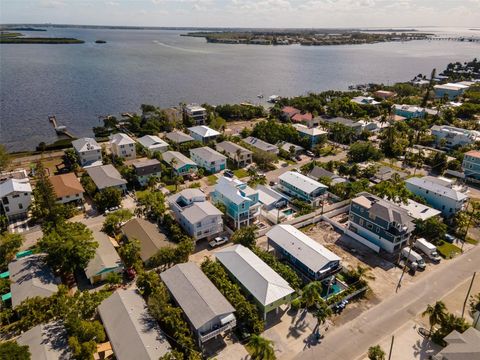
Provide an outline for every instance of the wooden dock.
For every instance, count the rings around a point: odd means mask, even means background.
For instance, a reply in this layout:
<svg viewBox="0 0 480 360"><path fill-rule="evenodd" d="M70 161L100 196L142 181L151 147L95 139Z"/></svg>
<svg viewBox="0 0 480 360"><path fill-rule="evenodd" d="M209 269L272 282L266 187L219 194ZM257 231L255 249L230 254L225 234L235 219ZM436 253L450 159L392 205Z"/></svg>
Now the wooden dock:
<svg viewBox="0 0 480 360"><path fill-rule="evenodd" d="M57 134L66 136L73 139L75 138L75 136L69 132L65 126L59 126L57 122L56 117L55 115L48 116L48 118L49 121L52 125Z"/></svg>

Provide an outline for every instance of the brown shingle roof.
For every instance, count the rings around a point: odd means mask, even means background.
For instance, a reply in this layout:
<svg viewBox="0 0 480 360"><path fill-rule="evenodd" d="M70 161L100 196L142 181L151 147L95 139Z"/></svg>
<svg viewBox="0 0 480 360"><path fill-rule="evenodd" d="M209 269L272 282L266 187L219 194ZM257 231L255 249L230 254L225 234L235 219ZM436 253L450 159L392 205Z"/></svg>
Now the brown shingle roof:
<svg viewBox="0 0 480 360"><path fill-rule="evenodd" d="M50 177L50 181L53 187L55 193L58 198L67 196L68 195L74 195L85 192L80 182L74 173L68 173L66 174L57 175Z"/></svg>

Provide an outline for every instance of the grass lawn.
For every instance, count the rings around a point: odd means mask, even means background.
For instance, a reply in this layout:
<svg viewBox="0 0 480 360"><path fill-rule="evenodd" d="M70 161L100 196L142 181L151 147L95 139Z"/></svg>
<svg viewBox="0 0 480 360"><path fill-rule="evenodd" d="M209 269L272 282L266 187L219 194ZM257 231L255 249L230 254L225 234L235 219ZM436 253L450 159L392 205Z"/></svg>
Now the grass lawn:
<svg viewBox="0 0 480 360"><path fill-rule="evenodd" d="M238 178L240 179L248 176L248 174L247 170L246 170L242 168L243 169L238 169L233 171L234 175Z"/></svg>
<svg viewBox="0 0 480 360"><path fill-rule="evenodd" d="M446 259L450 259L461 253L461 249L457 246L456 245L445 242L441 245L436 247L441 256L445 258Z"/></svg>
<svg viewBox="0 0 480 360"><path fill-rule="evenodd" d="M175 187L177 186L173 185L166 185L165 187L172 193L176 192L175 191Z"/></svg>
<svg viewBox="0 0 480 360"><path fill-rule="evenodd" d="M468 235L465 241L465 242L473 245L477 245L478 244L478 240L475 239L469 236Z"/></svg>
<svg viewBox="0 0 480 360"><path fill-rule="evenodd" d="M212 186L216 184L218 180L218 178L214 175L209 175L207 178L207 182L209 186Z"/></svg>

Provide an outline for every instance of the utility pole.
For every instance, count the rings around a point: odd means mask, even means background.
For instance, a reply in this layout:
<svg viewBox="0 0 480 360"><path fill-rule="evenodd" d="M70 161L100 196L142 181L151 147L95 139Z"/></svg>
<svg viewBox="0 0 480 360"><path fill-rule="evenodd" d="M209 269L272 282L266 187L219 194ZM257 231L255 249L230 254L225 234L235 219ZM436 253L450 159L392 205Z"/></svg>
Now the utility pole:
<svg viewBox="0 0 480 360"><path fill-rule="evenodd" d="M407 258L404 264L404 265L401 276L398 283L396 288L396 292L398 292L398 291L401 286L401 282L402 280L407 267L407 261L409 261L411 250L412 252L412 248L413 240L412 242L410 238L409 245L409 250Z"/></svg>
<svg viewBox="0 0 480 360"><path fill-rule="evenodd" d="M470 293L476 274L476 272L474 272L472 278L471 282L468 289L465 299L462 310L462 314L461 317L464 318L464 314L466 306Z"/></svg>
<svg viewBox="0 0 480 360"><path fill-rule="evenodd" d="M392 353L394 341L394 335L392 335L391 343L389 353L388 360L391 360Z"/></svg>

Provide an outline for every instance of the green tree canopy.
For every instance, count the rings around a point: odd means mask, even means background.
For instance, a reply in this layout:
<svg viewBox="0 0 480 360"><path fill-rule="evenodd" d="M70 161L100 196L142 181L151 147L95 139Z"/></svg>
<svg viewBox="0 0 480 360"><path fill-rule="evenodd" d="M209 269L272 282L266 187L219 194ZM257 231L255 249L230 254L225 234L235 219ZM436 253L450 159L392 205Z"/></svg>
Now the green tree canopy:
<svg viewBox="0 0 480 360"><path fill-rule="evenodd" d="M10 262L14 259L15 255L18 251L21 246L23 241L23 237L19 234L13 234L4 232L6 233L0 234L0 271L6 268Z"/></svg>
<svg viewBox="0 0 480 360"><path fill-rule="evenodd" d="M250 337L247 345L251 352L251 360L275 360L276 358L273 346L273 342L260 336L255 334Z"/></svg>
<svg viewBox="0 0 480 360"><path fill-rule="evenodd" d="M4 145L0 144L0 172L5 171L9 165L11 161L10 155L8 153Z"/></svg>
<svg viewBox="0 0 480 360"><path fill-rule="evenodd" d="M115 234L119 231L120 225L124 222L129 220L133 217L133 213L127 209L120 209L107 215L105 220L103 224L102 231L111 236L115 236Z"/></svg>
<svg viewBox="0 0 480 360"><path fill-rule="evenodd" d="M369 348L367 353L369 360L385 360L385 357L386 355L382 348L378 345L376 345Z"/></svg>
<svg viewBox="0 0 480 360"><path fill-rule="evenodd" d="M256 238L255 229L257 229L253 226L247 226L249 227L244 227L236 230L233 234L231 238L232 242L236 244L240 244L246 247L251 249L255 246L256 242Z"/></svg>
<svg viewBox="0 0 480 360"><path fill-rule="evenodd" d="M348 154L348 159L352 162L358 163L370 160L376 161L380 160L383 156L382 152L375 147L371 142L367 142L357 141L351 145Z"/></svg>
<svg viewBox="0 0 480 360"><path fill-rule="evenodd" d="M15 341L6 341L0 343L0 359L5 360L31 360L31 354L28 345L20 345Z"/></svg>
<svg viewBox="0 0 480 360"><path fill-rule="evenodd" d="M98 210L102 212L110 208L119 206L121 203L122 191L114 187L110 187L97 192L94 197L93 200Z"/></svg>

